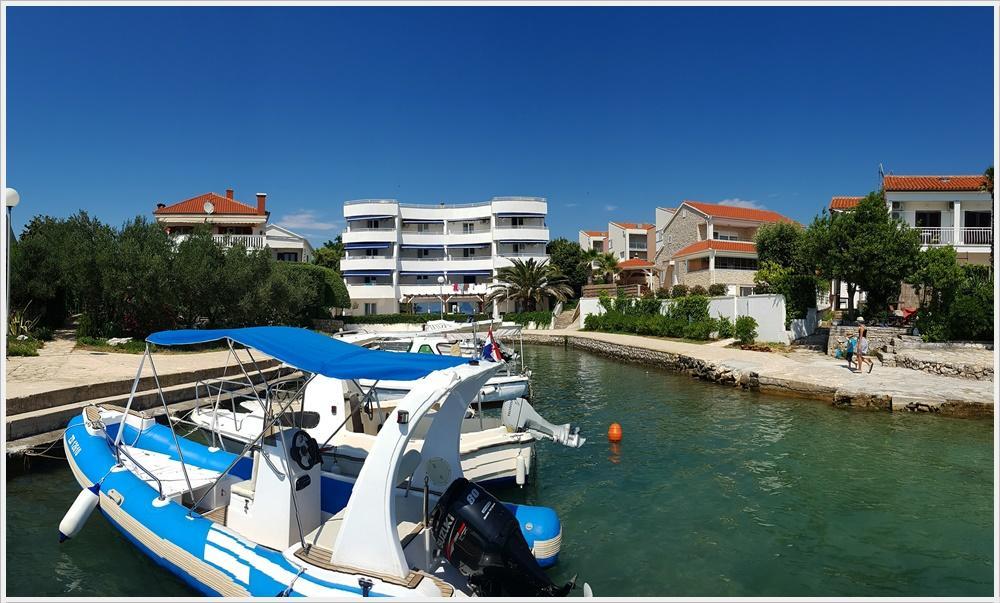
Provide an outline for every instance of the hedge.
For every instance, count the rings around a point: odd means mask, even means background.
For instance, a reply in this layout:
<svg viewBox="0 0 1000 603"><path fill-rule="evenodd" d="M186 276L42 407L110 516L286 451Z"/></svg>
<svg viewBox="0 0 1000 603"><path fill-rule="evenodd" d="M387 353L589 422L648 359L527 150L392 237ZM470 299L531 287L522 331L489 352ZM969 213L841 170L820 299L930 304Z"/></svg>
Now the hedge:
<svg viewBox="0 0 1000 603"><path fill-rule="evenodd" d="M535 322L536 326L543 328L547 327L551 322L553 314L549 311L537 311L535 312L530 312L510 313L504 314L503 319L506 321L511 321L522 326L526 326L531 322Z"/></svg>

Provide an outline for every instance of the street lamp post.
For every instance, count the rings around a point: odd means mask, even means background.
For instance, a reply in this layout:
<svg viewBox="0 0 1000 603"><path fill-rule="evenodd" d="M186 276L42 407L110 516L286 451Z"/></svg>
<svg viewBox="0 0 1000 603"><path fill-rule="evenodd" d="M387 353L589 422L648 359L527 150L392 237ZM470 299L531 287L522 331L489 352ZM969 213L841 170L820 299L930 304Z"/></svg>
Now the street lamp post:
<svg viewBox="0 0 1000 603"><path fill-rule="evenodd" d="M439 285L439 298L441 303L440 310L440 317L443 321L444 299L443 288L445 281L445 277L441 275L437 276L437 281Z"/></svg>
<svg viewBox="0 0 1000 603"><path fill-rule="evenodd" d="M3 331L5 335L8 323L9 316L11 284L10 269L11 259L10 259L13 241L13 231L11 223L12 209L17 206L20 200L19 195L15 189L9 188L4 188L4 198L7 215L7 246L5 257L6 267L6 297L4 311L4 326Z"/></svg>

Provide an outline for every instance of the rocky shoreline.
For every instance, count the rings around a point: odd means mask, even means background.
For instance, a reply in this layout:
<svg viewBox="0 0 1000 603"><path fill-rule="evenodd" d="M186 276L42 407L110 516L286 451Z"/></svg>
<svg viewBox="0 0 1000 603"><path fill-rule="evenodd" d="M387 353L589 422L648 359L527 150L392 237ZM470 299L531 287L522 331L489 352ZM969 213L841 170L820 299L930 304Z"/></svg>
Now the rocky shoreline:
<svg viewBox="0 0 1000 603"><path fill-rule="evenodd" d="M523 339L526 343L567 346L634 363L640 363L681 372L702 380L743 389L824 401L836 407L873 410L926 412L953 417L993 417L993 405L960 399L922 398L890 392L870 391L853 386L810 382L790 376L780 376L773 374L761 374L756 363L733 360L719 362L688 355L602 340L596 337L556 333L535 334L523 333Z"/></svg>

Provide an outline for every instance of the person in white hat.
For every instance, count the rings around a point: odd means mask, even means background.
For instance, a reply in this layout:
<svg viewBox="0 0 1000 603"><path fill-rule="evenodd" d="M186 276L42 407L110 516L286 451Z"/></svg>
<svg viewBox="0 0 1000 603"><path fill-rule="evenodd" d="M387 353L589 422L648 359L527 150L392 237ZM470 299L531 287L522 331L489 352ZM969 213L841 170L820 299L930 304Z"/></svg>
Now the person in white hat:
<svg viewBox="0 0 1000 603"><path fill-rule="evenodd" d="M858 326L857 346L855 351L857 357L856 361L859 372L863 372L865 361L869 364L868 373L872 371L874 364L872 360L865 357L869 350L869 344L867 336L867 329L863 316L859 316L855 319Z"/></svg>

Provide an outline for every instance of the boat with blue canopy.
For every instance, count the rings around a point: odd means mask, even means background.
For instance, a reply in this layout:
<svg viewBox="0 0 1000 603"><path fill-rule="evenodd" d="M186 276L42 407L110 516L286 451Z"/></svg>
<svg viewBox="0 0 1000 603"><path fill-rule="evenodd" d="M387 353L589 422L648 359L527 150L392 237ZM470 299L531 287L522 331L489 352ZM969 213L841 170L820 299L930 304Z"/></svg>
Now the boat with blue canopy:
<svg viewBox="0 0 1000 603"><path fill-rule="evenodd" d="M279 396L269 386L257 397L266 415L260 432L237 453L180 436L168 412L165 426L131 407L145 364L149 366L165 411L166 405L149 345L142 357L127 407L90 406L69 422L63 439L70 468L83 490L60 523L61 540L75 537L95 508L143 552L203 594L219 596L396 596L409 597L566 595L575 584L555 585L537 562L530 541L536 526L562 531L553 509L505 504L463 475L458 443L467 408L498 365L459 357L386 352L361 348L307 330L288 327L257 327L241 329L165 331L148 336L147 344L178 346L224 341L234 356L237 345L272 357L305 374L298 392ZM289 411L315 379L357 380L362 379L410 379L415 385L384 420L356 477L324 471L320 444L298 423L303 414ZM408 446L419 424L426 434L419 449Z"/></svg>

